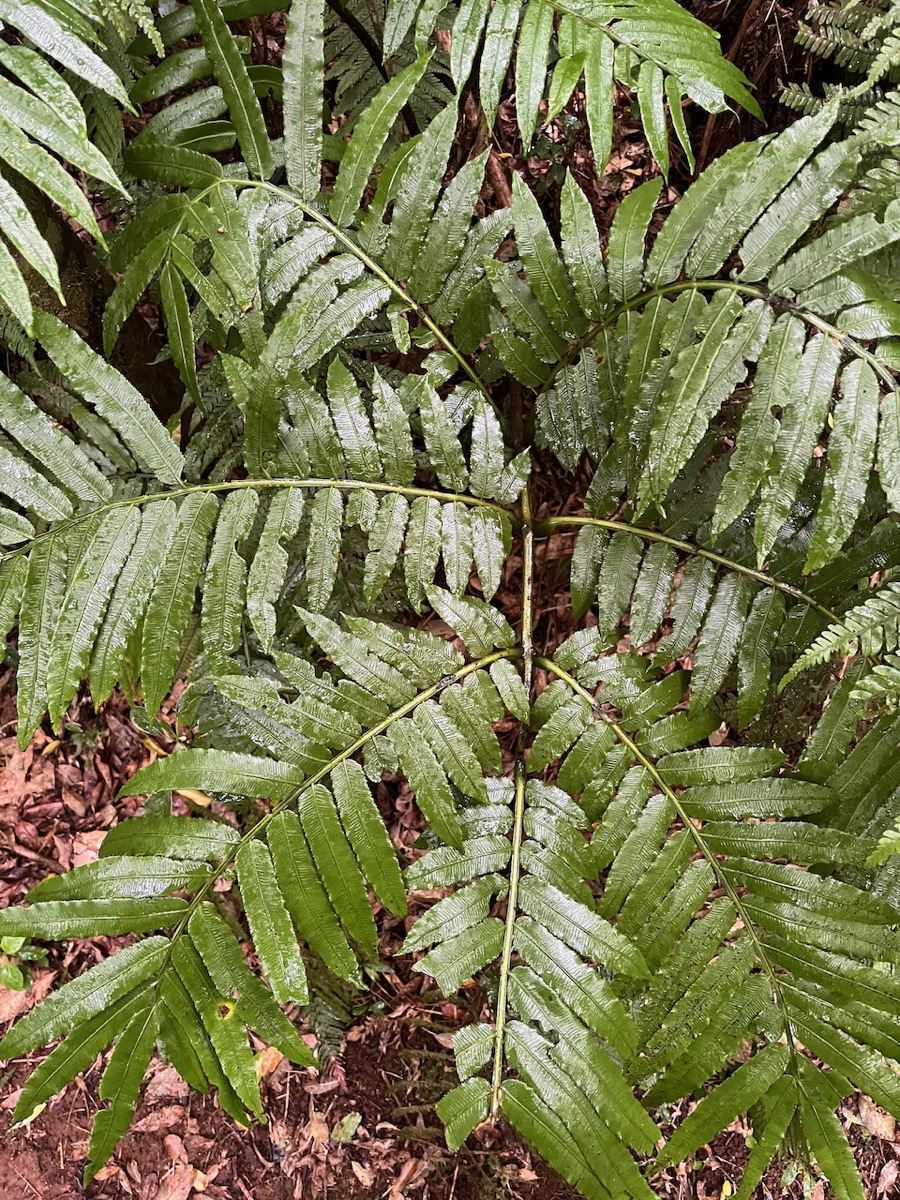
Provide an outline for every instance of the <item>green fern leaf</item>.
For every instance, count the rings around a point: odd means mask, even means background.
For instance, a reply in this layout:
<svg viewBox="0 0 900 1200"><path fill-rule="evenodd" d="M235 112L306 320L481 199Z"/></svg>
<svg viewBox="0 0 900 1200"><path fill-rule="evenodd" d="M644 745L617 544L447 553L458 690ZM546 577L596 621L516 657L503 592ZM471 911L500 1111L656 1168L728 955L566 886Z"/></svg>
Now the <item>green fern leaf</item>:
<svg viewBox="0 0 900 1200"><path fill-rule="evenodd" d="M249 568L247 580L247 613L265 651L271 652L276 631L277 619L276 605L285 581L289 565L289 557L281 542L291 539L298 531L304 508L304 499L301 490L290 488L276 493L271 499L258 545Z"/></svg>
<svg viewBox="0 0 900 1200"><path fill-rule="evenodd" d="M113 589L130 555L141 524L140 514L135 509L113 509L103 519L79 560L71 565L69 582L59 618L53 632L53 640L46 669L47 702L51 723L58 727L88 667L94 643Z"/></svg>
<svg viewBox="0 0 900 1200"><path fill-rule="evenodd" d="M6 1058L19 1057L69 1032L79 1025L103 1012L116 1001L157 974L169 944L164 937L151 937L128 946L66 984L29 1013L11 1029L0 1043L0 1052Z"/></svg>
<svg viewBox="0 0 900 1200"><path fill-rule="evenodd" d="M878 442L878 458L879 480L893 508L900 506L900 469L897 465L900 460L900 392L894 391L883 398L880 411Z"/></svg>
<svg viewBox="0 0 900 1200"><path fill-rule="evenodd" d="M788 514L826 417L840 361L840 350L830 338L818 335L810 340L804 352L783 418L771 461L768 485L764 482L754 533L760 565L765 561Z"/></svg>
<svg viewBox="0 0 900 1200"><path fill-rule="evenodd" d="M210 904L204 904L192 914L189 925L191 939L195 944L212 979L222 995L229 996L237 995L234 1016L246 1021L257 1033L292 1061L302 1066L315 1066L316 1060L275 1002L271 994L251 971L232 932Z"/></svg>
<svg viewBox="0 0 900 1200"><path fill-rule="evenodd" d="M498 0L491 8L486 27L480 67L479 88L488 128L492 130L495 123L501 88L509 67L521 12L521 0Z"/></svg>
<svg viewBox="0 0 900 1200"><path fill-rule="evenodd" d="M840 621L832 625L798 658L779 685L782 689L802 672L811 666L825 661L834 653L845 651L861 641L878 650L887 637L893 641L898 615L897 597L900 592L900 584L895 582L887 585L880 591L853 609Z"/></svg>
<svg viewBox="0 0 900 1200"><path fill-rule="evenodd" d="M513 195L512 214L519 251L529 281L538 299L556 326L558 332L569 340L575 340L585 332L586 322L565 268L560 260L539 207L532 193L516 174L513 180Z"/></svg>
<svg viewBox="0 0 900 1200"><path fill-rule="evenodd" d="M44 714L49 699L47 673L53 641L53 632L64 599L66 558L65 539L60 535L55 535L36 544L29 557L22 588L19 628L19 667L17 681L18 740L21 747L27 745Z"/></svg>
<svg viewBox="0 0 900 1200"><path fill-rule="evenodd" d="M629 193L617 210L610 233L607 263L607 274L610 296L620 303L628 301L640 291L644 270L645 242L650 221L662 187L662 179L648 181Z"/></svg>
<svg viewBox="0 0 900 1200"><path fill-rule="evenodd" d="M694 658L691 686L694 703L703 706L709 703L721 686L737 652L751 600L751 591L744 576L728 575L719 584L702 627Z"/></svg>
<svg viewBox="0 0 900 1200"><path fill-rule="evenodd" d="M515 73L516 107L517 121L526 149L530 147L537 129L540 103L544 93L544 85L553 27L554 12L549 0L537 0L525 6L519 34Z"/></svg>
<svg viewBox="0 0 900 1200"><path fill-rule="evenodd" d="M299 810L300 821L321 877L335 910L350 934L363 946L371 951L376 948L378 939L362 876L330 794L321 786L304 791Z"/></svg>
<svg viewBox="0 0 900 1200"><path fill-rule="evenodd" d="M191 888L208 877L208 869L203 863L177 862L161 857L120 856L115 858L103 858L83 865L63 875L48 877L28 892L29 902L49 900L80 900L145 897L150 898L159 897L184 888Z"/></svg>
<svg viewBox="0 0 900 1200"><path fill-rule="evenodd" d="M155 473L159 479L176 485L180 481L183 468L183 457L144 399L121 375L83 342L76 333L48 313L36 314L35 327L38 338L73 388L95 406L96 410L116 431L138 460Z"/></svg>
<svg viewBox="0 0 900 1200"><path fill-rule="evenodd" d="M359 206L363 191L393 123L424 74L431 55L423 55L402 70L382 89L377 98L359 117L352 136L341 160L341 166L329 206L331 218L340 227L350 223Z"/></svg>
<svg viewBox="0 0 900 1200"><path fill-rule="evenodd" d="M236 855L238 881L253 939L263 970L277 1001L282 1004L293 1002L305 1004L308 1000L305 966L296 943L290 918L279 889L272 860L266 847L260 841L252 841L241 846Z"/></svg>
<svg viewBox="0 0 900 1200"><path fill-rule="evenodd" d="M275 865L277 880L295 928L309 945L336 974L357 986L362 986L357 962L341 930L297 817L291 812L281 812L271 822L268 832L268 841Z"/></svg>
<svg viewBox="0 0 900 1200"><path fill-rule="evenodd" d="M589 1200L606 1200L610 1193L593 1172L581 1149L552 1107L543 1101L538 1093L521 1080L510 1080L504 1086L502 1094L503 1110L514 1127L533 1145L558 1173L581 1192Z"/></svg>
<svg viewBox="0 0 900 1200"><path fill-rule="evenodd" d="M500 955L504 937L504 923L497 919L489 917L442 942L415 964L415 970L431 974L446 995L452 995L470 978Z"/></svg>
<svg viewBox="0 0 900 1200"><path fill-rule="evenodd" d="M431 123L403 165L382 260L396 278L408 278L414 265L432 214L446 168L457 121L455 109L451 104Z"/></svg>
<svg viewBox="0 0 900 1200"><path fill-rule="evenodd" d="M258 1116L262 1110L254 1058L248 1042L246 1026L236 1013L233 997L225 998L218 992L196 947L188 938L182 937L175 944L172 951L173 962L188 999L197 1012L210 1044L213 1073L220 1074L236 1097L238 1119L245 1123L244 1109ZM228 1100L228 1091L219 1086L219 1097ZM202 1046L203 1040L198 1038L198 1045Z"/></svg>
<svg viewBox="0 0 900 1200"><path fill-rule="evenodd" d="M211 0L191 0L204 48L209 57L216 78L223 91L228 110L234 123L244 158L251 173L266 180L272 173L274 168L270 145L262 114L242 57L229 31L220 7Z"/></svg>
<svg viewBox="0 0 900 1200"><path fill-rule="evenodd" d="M114 72L81 38L70 32L43 7L33 3L14 4L4 0L0 6L0 18L24 34L34 45L41 46L45 52L74 74L117 99L123 104L128 104L127 96ZM92 31L88 40L95 40Z"/></svg>
<svg viewBox="0 0 900 1200"><path fill-rule="evenodd" d="M158 501L145 507L140 515L140 524L127 560L119 573L91 651L89 674L92 698L97 705L107 699L118 677L127 645L138 628L162 563L176 517L176 509L172 501Z"/></svg>
<svg viewBox="0 0 900 1200"><path fill-rule="evenodd" d="M206 550L207 541L216 519L218 506L214 496L196 494L187 497L180 505L167 556L160 569L148 602L142 629L141 671L146 708L156 714L174 678L180 647L193 606L194 595Z"/></svg>
<svg viewBox="0 0 900 1200"><path fill-rule="evenodd" d="M467 1080L444 1096L436 1107L438 1114L445 1125L447 1145L452 1150L458 1150L473 1130L487 1117L490 1094L490 1087L486 1080L475 1077Z"/></svg>
<svg viewBox="0 0 900 1200"><path fill-rule="evenodd" d="M322 136L322 115L320 97L324 84L324 9L313 6L297 6L291 9L287 22L282 62L285 84L284 101L285 155L289 183L302 200L308 203L315 199L320 189Z"/></svg>
<svg viewBox="0 0 900 1200"><path fill-rule="evenodd" d="M804 1091L799 1104L803 1131L811 1151L834 1191L837 1200L864 1200L864 1193L851 1150L842 1127L829 1106L825 1105L821 1099Z"/></svg>
<svg viewBox="0 0 900 1200"><path fill-rule="evenodd" d="M114 1002L91 1018L78 1025L39 1065L29 1077L22 1089L13 1115L14 1124L25 1122L45 1103L94 1062L116 1036L121 1034L138 1012L146 1010L148 1003L147 988L139 986L126 996Z"/></svg>
<svg viewBox="0 0 900 1200"><path fill-rule="evenodd" d="M164 790L179 790L184 787L216 792L226 792L249 797L260 795L274 802L285 802L293 797L305 777L298 769L289 765L252 756L217 750L192 750L157 760L136 773L121 791L121 795L138 795ZM133 822L122 828L134 834L136 827ZM153 817L154 821L178 819ZM184 832L184 822L179 822L180 829ZM221 830L216 830L219 837L225 836ZM201 830L191 829L195 836Z"/></svg>
<svg viewBox="0 0 900 1200"><path fill-rule="evenodd" d="M130 1124L139 1093L155 1044L158 1031L159 1013L155 1004L134 1016L118 1040L101 1079L99 1094L101 1100L111 1101L109 1107L100 1109L95 1116L88 1151L88 1160L84 1175L85 1187L89 1184L99 1169L108 1159Z"/></svg>
<svg viewBox="0 0 900 1200"><path fill-rule="evenodd" d="M787 1047L779 1044L773 1044L760 1051L705 1098L678 1129L666 1148L663 1162L679 1161L704 1144L739 1113L747 1111L783 1077L789 1058Z"/></svg>

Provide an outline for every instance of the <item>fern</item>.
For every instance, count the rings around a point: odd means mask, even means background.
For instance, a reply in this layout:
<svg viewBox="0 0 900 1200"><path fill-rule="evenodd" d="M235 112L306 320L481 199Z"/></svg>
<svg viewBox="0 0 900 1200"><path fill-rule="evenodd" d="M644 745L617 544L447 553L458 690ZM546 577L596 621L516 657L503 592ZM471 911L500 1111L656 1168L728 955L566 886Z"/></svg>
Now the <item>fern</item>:
<svg viewBox="0 0 900 1200"><path fill-rule="evenodd" d="M615 80L634 87L660 174L667 170L666 107L687 152L682 95L713 109L753 100L706 28L669 0L599 7L461 3L448 42L434 5L290 9L280 68L252 62L250 41L229 29L245 7L198 0L149 24L143 8L117 8L134 105L165 100L123 150L122 176L138 198L109 251L119 281L103 312L104 354L41 308L18 311L26 365L0 378L0 629L17 632L19 740L24 747L45 717L58 730L83 680L97 705L121 682L155 728L174 680L191 675L176 712L186 745L140 770L122 794L157 798L106 836L98 861L37 884L23 906L0 913L0 934L43 939L133 935L136 940L50 996L6 1033L0 1053L12 1059L58 1041L23 1086L14 1119L25 1120L111 1046L85 1172L92 1179L126 1130L154 1048L243 1125L263 1113L249 1033L309 1068L317 1059L282 1006L298 1005L327 1042L379 954L370 896L403 918L409 890L442 895L412 927L402 951L449 996L474 977L484 985L484 1017L454 1035L458 1084L437 1106L455 1149L485 1120L505 1118L585 1197L651 1196L648 1170L684 1159L749 1110L757 1137L738 1196L745 1200L787 1144L815 1159L839 1198L861 1192L835 1108L856 1087L900 1115L897 1037L895 848L900 774L893 709L857 728L865 697L889 698L898 667L890 653L867 675L864 656L895 650L899 435L891 343L900 331L882 265L900 238L898 202L864 174L891 120L837 139L838 101L713 163L663 215L657 176L623 199L602 246L589 200L568 174L555 223L523 180L514 179L511 209L484 210L485 152L457 136L475 67L488 129L512 54L523 142L567 107L582 78L595 162L606 159ZM123 324L150 289L184 393L171 426L108 360ZM532 460L502 402L509 384L530 393L540 445L591 483L562 514L532 512ZM570 533L572 614L587 621L556 647L545 643L534 594L538 541ZM372 793L386 774L406 779L425 822L420 857L400 863ZM654 1108L697 1094L702 1099L660 1151ZM215 809L185 817L159 796L205 794ZM273 139L260 99L282 106L285 136ZM242 924L224 920L217 906L223 891L238 896ZM824 666L834 652L855 656L838 684ZM795 675L812 668L818 713ZM515 725L513 754L496 733Z"/></svg>
<svg viewBox="0 0 900 1200"><path fill-rule="evenodd" d="M829 627L798 660L786 678L787 683L803 670L817 663L825 661L834 653L853 653L858 646L865 654L879 654L882 649L895 650L900 640L900 606L898 602L898 584L892 583L853 609L840 621Z"/></svg>
<svg viewBox="0 0 900 1200"><path fill-rule="evenodd" d="M29 192L20 190L23 179L102 244L104 239L91 206L65 166L69 165L124 195L122 184L107 157L88 140L85 112L74 88L89 87L95 96L119 105L127 103L127 94L117 72L108 61L103 41L101 12L91 3L64 9L35 0L17 4L10 0L0 6L0 18L9 34L0 50L0 61L6 73L0 83L4 114L0 128L0 207L5 240L0 245L0 300L29 336L33 333L33 287L48 286L64 304L63 289L54 250Z"/></svg>
<svg viewBox="0 0 900 1200"><path fill-rule="evenodd" d="M810 0L805 20L799 23L797 43L818 57L831 60L845 71L865 77L858 85L824 83L824 98L816 94L809 85L792 82L782 84L780 98L783 103L796 111L809 115L820 109L825 101L838 105L842 122L873 130L892 127L890 86L897 83L900 66L900 8L891 0Z"/></svg>

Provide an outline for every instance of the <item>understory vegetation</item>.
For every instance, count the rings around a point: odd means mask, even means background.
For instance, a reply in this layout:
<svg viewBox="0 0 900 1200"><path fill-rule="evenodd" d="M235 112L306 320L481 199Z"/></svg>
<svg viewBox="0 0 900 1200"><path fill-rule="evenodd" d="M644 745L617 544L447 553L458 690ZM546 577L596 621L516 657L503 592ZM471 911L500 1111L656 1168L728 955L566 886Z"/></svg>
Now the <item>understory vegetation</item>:
<svg viewBox="0 0 900 1200"><path fill-rule="evenodd" d="M675 0L329 0L194 0L151 8L139 0L0 0L0 323L8 370L0 376L0 628L17 671L18 741L25 747L42 721L57 731L85 681L94 706L122 687L144 729L175 746L136 773L123 794L147 797L142 814L111 829L95 861L45 880L0 917L0 936L44 941L113 936L120 948L22 1016L0 1043L0 1058L14 1060L56 1043L23 1085L14 1118L24 1122L108 1049L85 1175L89 1182L127 1131L151 1056L159 1054L243 1125L263 1115L251 1033L303 1068L318 1065L303 1016L325 975L354 995L378 969L379 913L406 916L409 891L438 897L409 930L403 953L448 996L477 985L481 1018L454 1035L457 1083L436 1106L454 1150L485 1121L506 1121L588 1200L653 1197L654 1171L685 1159L746 1113L755 1137L736 1200L748 1200L778 1155L816 1166L840 1200L863 1200L863 1187L836 1111L857 1089L900 1118L900 450L900 92L900 4L883 0L811 5L806 43L852 73L824 94L787 86L784 128L734 145L694 175L697 114L760 108L711 29ZM614 114L628 96L653 161L597 227L596 183L614 152ZM401 864L373 792L383 780L406 782L424 822L415 857ZM546 544L563 535L571 546L570 610L549 624L533 602ZM508 175L491 142L496 121L515 124L526 168ZM696 1102L666 1142L655 1114L685 1097ZM541 481L568 473L570 500L552 511Z"/></svg>

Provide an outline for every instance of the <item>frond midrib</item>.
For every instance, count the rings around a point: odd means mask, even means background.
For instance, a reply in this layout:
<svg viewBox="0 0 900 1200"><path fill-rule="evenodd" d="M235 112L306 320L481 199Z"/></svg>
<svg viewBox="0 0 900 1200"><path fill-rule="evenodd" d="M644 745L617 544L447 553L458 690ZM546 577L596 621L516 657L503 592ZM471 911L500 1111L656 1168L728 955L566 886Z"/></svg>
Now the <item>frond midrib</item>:
<svg viewBox="0 0 900 1200"><path fill-rule="evenodd" d="M512 660L521 656L518 648L495 651L448 674L388 714L383 720L364 732L350 745L333 756L326 764L296 787L286 798L273 804L268 812L230 847L226 855L215 867L190 901L187 909L171 936L171 945L167 961L171 959L171 948L188 927L190 919L213 889L233 864L241 848L259 837L279 814L297 803L307 791L321 783L341 763L351 758L375 738L383 734L398 721L414 712L419 706L442 692L445 688L502 659Z"/></svg>
<svg viewBox="0 0 900 1200"><path fill-rule="evenodd" d="M540 394L551 388L558 373L570 364L601 334L615 327L621 317L639 310L656 298L674 296L689 292L730 292L751 300L759 300L777 312L790 313L838 342L844 350L871 366L883 383L893 391L897 385L897 380L888 366L875 354L865 348L860 342L817 314L787 298L769 292L764 289L732 280L710 279L685 279L643 291L613 309L600 320L592 323L585 334L571 343L563 357L551 367L543 381L535 390Z"/></svg>
<svg viewBox="0 0 900 1200"><path fill-rule="evenodd" d="M764 943L719 858L713 853L696 824L690 817L654 762L604 709L597 699L570 673L549 658L539 657L536 661L537 665L557 677L590 705L591 711L612 729L617 739L643 767L670 803L701 855L711 868L752 941L758 961L771 986L773 995L784 1020L787 1042L794 1062L797 1056L796 1041L792 1031L790 1009L781 989L780 978L767 955Z"/></svg>
<svg viewBox="0 0 900 1200"><path fill-rule="evenodd" d="M456 503L475 508L483 508L510 519L516 519L514 509L465 493L456 493L420 487L352 479L330 479L322 477L296 478L276 478L262 477L219 482L194 484L117 499L84 511L57 523L28 541L0 553L0 563L29 554L35 546L48 539L62 534L79 525L103 516L112 511L167 500L175 500L194 494L218 494L246 490L276 490L299 489L317 491L332 489L352 491L366 491L420 498L434 499L440 502Z"/></svg>

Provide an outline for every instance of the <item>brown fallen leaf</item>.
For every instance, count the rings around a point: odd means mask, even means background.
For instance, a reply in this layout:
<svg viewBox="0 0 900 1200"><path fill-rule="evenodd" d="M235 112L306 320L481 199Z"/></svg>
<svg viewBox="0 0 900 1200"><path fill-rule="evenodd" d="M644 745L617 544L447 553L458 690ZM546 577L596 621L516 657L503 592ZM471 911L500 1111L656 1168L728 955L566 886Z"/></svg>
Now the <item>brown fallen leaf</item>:
<svg viewBox="0 0 900 1200"><path fill-rule="evenodd" d="M180 1105L167 1105L151 1112L132 1126L132 1131L138 1133L158 1133L164 1130L173 1128L183 1122L186 1114L186 1109Z"/></svg>
<svg viewBox="0 0 900 1200"><path fill-rule="evenodd" d="M256 1057L256 1065L257 1075L259 1079L263 1079L272 1074L282 1061L284 1057L282 1053L275 1048L270 1046L258 1053Z"/></svg>
<svg viewBox="0 0 900 1200"><path fill-rule="evenodd" d="M411 1158L403 1165L397 1178L392 1182L389 1193L389 1200L401 1200L405 1197L406 1189L421 1179L427 1171L427 1166L422 1159Z"/></svg>
<svg viewBox="0 0 900 1200"><path fill-rule="evenodd" d="M164 1137L164 1145L169 1156L175 1163L186 1164L189 1160L182 1139L176 1135L171 1134Z"/></svg>
<svg viewBox="0 0 900 1200"><path fill-rule="evenodd" d="M193 1170L194 1180L193 1185L195 1192L200 1193L204 1192L207 1188L216 1178L221 1168L222 1163L212 1165L206 1173L195 1168Z"/></svg>
<svg viewBox="0 0 900 1200"><path fill-rule="evenodd" d="M330 1131L328 1123L323 1114L314 1109L310 1116L309 1122L305 1131L315 1147L320 1151L327 1147L330 1137Z"/></svg>
<svg viewBox="0 0 900 1200"><path fill-rule="evenodd" d="M879 1196L888 1194L893 1191L900 1169L900 1165L896 1159L891 1159L886 1162L882 1168L876 1186L876 1195Z"/></svg>
<svg viewBox="0 0 900 1200"><path fill-rule="evenodd" d="M864 1126L875 1136L886 1141L893 1141L896 1133L896 1122L894 1117L875 1105L866 1096L859 1096L859 1116Z"/></svg>
<svg viewBox="0 0 900 1200"><path fill-rule="evenodd" d="M117 1165L108 1163L97 1171L94 1177L95 1182L103 1182L120 1174L120 1169Z"/></svg>
<svg viewBox="0 0 900 1200"><path fill-rule="evenodd" d="M358 1181L366 1188L373 1188L375 1181L375 1174L371 1169L355 1161L351 1161L351 1168Z"/></svg>
<svg viewBox="0 0 900 1200"><path fill-rule="evenodd" d="M106 830L91 830L89 831L79 831L75 836L73 845L72 868L77 867L95 861L98 857L98 851L106 834Z"/></svg>
<svg viewBox="0 0 900 1200"><path fill-rule="evenodd" d="M31 987L21 991L14 991L0 986L0 1024L11 1022L26 1013L47 995L56 976L56 972L48 970L39 970L34 973Z"/></svg>
<svg viewBox="0 0 900 1200"><path fill-rule="evenodd" d="M146 1085L144 1092L144 1101L151 1106L163 1102L183 1101L188 1099L190 1093L188 1086L172 1065L159 1063L156 1067Z"/></svg>
<svg viewBox="0 0 900 1200"><path fill-rule="evenodd" d="M194 1170L190 1165L181 1163L174 1166L162 1180L153 1200L187 1200L194 1187Z"/></svg>

